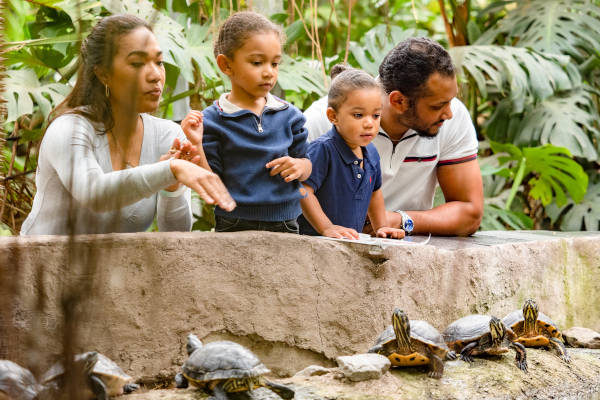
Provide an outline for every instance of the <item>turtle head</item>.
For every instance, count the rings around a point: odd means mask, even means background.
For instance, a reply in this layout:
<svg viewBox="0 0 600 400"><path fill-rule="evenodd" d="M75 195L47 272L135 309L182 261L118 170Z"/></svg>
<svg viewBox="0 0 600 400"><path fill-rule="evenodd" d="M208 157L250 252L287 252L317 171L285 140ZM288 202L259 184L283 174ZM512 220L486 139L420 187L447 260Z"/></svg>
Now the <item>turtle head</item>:
<svg viewBox="0 0 600 400"><path fill-rule="evenodd" d="M494 347L498 347L501 345L506 333L506 329L504 325L501 320L496 317L492 316L489 323L490 332L492 343Z"/></svg>
<svg viewBox="0 0 600 400"><path fill-rule="evenodd" d="M398 308L393 310L392 319L392 325L400 348L410 347L410 323L407 314L402 310Z"/></svg>
<svg viewBox="0 0 600 400"><path fill-rule="evenodd" d="M186 350L189 357L195 350L196 350L202 347L202 343L198 338L197 336L193 334L189 334L187 338L188 340L186 346Z"/></svg>
<svg viewBox="0 0 600 400"><path fill-rule="evenodd" d="M537 321L538 315L538 307L536 303L533 299L529 299L527 300L526 300L523 306L522 313L523 311L523 316L526 322L533 324Z"/></svg>

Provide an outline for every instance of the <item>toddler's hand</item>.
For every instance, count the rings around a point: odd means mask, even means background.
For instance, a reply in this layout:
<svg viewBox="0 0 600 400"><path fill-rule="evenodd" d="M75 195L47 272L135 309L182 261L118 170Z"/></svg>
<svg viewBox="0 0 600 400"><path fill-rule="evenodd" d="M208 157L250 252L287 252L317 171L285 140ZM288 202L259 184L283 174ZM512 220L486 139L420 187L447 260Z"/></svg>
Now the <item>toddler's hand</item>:
<svg viewBox="0 0 600 400"><path fill-rule="evenodd" d="M322 233L323 236L334 238L353 239L358 239L359 235L357 231L353 229L337 225L332 225L329 227L324 229Z"/></svg>
<svg viewBox="0 0 600 400"><path fill-rule="evenodd" d="M203 115L201 111L191 110L180 124L185 134L188 139L192 144L197 146L201 145L202 141L203 133Z"/></svg>
<svg viewBox="0 0 600 400"><path fill-rule="evenodd" d="M284 156L273 160L266 164L266 168L272 168L269 175L273 176L280 174L285 182L290 182L296 179L303 181L307 179L312 171L312 163L307 158L293 158L288 156Z"/></svg>
<svg viewBox="0 0 600 400"><path fill-rule="evenodd" d="M401 239L405 237L405 231L401 229L386 227L382 227L377 230L377 232L376 236L382 238L384 238Z"/></svg>

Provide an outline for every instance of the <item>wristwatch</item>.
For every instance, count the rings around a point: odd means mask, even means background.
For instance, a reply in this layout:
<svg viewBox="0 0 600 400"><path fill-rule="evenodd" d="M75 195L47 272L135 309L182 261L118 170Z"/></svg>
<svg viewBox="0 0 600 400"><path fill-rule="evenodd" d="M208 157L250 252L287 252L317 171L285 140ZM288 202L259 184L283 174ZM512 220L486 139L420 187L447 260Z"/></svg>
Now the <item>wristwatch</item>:
<svg viewBox="0 0 600 400"><path fill-rule="evenodd" d="M400 214L402 218L402 229L405 231L406 235L410 235L412 232L414 228L414 223L410 216L405 212L401 210L397 210L396 212Z"/></svg>

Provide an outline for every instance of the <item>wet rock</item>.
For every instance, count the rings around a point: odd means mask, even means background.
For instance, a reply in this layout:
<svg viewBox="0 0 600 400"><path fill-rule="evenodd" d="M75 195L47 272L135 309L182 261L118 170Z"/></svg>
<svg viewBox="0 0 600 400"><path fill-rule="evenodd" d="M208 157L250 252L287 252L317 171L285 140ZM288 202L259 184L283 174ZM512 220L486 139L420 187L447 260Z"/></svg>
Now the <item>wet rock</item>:
<svg viewBox="0 0 600 400"><path fill-rule="evenodd" d="M341 371L348 380L356 382L372 379L379 379L383 374L389 370L391 364L387 357L377 354L357 354L359 355L337 357L336 361Z"/></svg>
<svg viewBox="0 0 600 400"><path fill-rule="evenodd" d="M573 347L582 347L587 348L600 349L600 333L588 328L580 327L573 327L563 332L563 336L568 344Z"/></svg>
<svg viewBox="0 0 600 400"><path fill-rule="evenodd" d="M311 365L295 374L294 376L317 376L324 375L333 371L331 369L316 365Z"/></svg>

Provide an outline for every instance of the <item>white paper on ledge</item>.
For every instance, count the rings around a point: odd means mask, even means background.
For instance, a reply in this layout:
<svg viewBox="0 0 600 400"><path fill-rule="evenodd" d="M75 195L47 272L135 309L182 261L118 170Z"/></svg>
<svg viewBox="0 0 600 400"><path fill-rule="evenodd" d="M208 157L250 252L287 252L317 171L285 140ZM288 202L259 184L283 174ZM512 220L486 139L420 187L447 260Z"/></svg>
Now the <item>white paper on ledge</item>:
<svg viewBox="0 0 600 400"><path fill-rule="evenodd" d="M429 242L431 238L431 233L425 240L421 241L415 241L413 237L406 237L403 239L393 239L381 238L373 237L367 234L361 233L359 235L359 239L347 239L333 238L322 236L316 236L316 238L331 240L341 241L353 243L357 243L376 246L383 248L390 246L417 245L425 245Z"/></svg>

